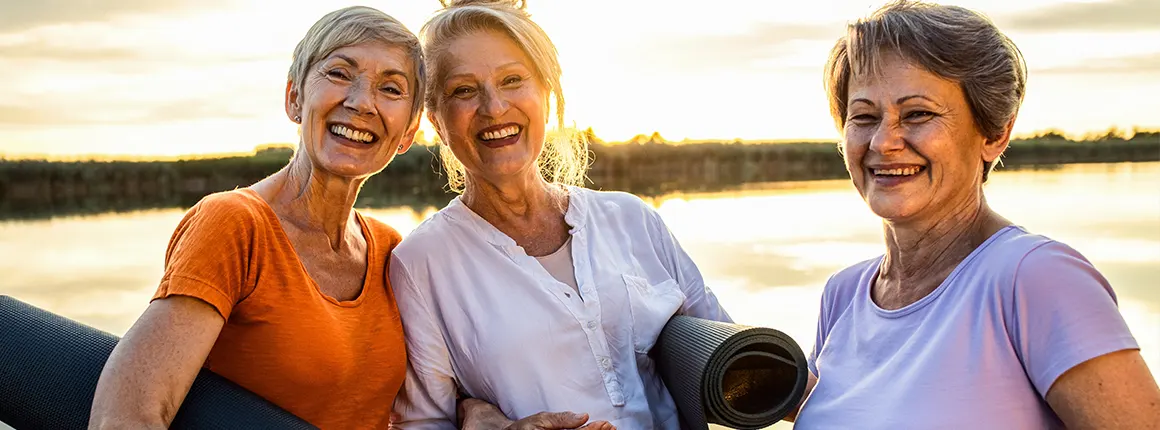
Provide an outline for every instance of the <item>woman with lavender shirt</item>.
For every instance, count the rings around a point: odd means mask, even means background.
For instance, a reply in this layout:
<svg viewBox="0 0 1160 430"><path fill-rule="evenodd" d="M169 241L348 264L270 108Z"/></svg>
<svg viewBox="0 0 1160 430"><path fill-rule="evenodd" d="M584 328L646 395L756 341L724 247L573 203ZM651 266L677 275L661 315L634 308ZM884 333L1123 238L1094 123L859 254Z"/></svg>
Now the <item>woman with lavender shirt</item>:
<svg viewBox="0 0 1160 430"><path fill-rule="evenodd" d="M883 222L886 254L840 271L829 279L823 294L816 344L809 358L811 392L796 417L798 429L934 429L939 428L1018 429L1064 428L1160 429L1160 392L1116 306L1115 296L1107 280L1080 253L1062 243L1028 232L989 209L982 188L993 165L1006 148L1026 83L1025 67L1016 46L985 17L960 7L897 2L854 24L833 49L825 74L832 115L844 135L842 150L854 186Z"/></svg>

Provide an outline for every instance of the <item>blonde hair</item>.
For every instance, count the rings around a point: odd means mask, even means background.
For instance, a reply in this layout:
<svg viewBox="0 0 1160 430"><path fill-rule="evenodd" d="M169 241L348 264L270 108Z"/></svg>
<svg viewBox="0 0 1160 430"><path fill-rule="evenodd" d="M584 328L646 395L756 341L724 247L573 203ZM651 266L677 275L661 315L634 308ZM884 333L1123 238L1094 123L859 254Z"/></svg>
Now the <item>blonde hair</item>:
<svg viewBox="0 0 1160 430"><path fill-rule="evenodd" d="M544 30L531 20L530 16L525 10L526 0L440 0L444 7L421 28L420 37L426 56L430 91L426 94L426 108L433 113L438 107L441 82L446 74L443 58L451 42L457 38L480 31L498 31L510 37L532 61L538 81L549 90L549 99L554 98L557 123L557 130L550 132L536 163L542 176L550 182L572 185L582 185L589 165L588 143L578 131L565 127L564 113L565 101L560 79L562 73L556 48ZM463 192L466 180L466 171L445 142L440 145L440 157L448 179L448 186L452 191Z"/></svg>
<svg viewBox="0 0 1160 430"><path fill-rule="evenodd" d="M303 80L308 73L309 69L338 49L371 41L376 41L404 48L413 63L412 85L413 90L411 118L409 122L413 124L420 119L426 87L426 70L421 47L417 37L400 22L394 18L376 9L363 6L352 6L330 12L318 20L295 47L288 77L293 88L298 89L299 99L302 98Z"/></svg>
<svg viewBox="0 0 1160 430"><path fill-rule="evenodd" d="M986 17L976 12L957 6L939 5L913 1L899 0L885 5L866 18L849 25L847 35L839 39L832 50L825 69L825 81L831 113L837 127L845 128L849 82L853 75L878 73L882 56L896 54L938 76L958 82L968 103L976 127L988 139L999 139L1016 115L1024 97L1027 78L1025 61L1015 44ZM984 164L983 179L985 183L994 163Z"/></svg>

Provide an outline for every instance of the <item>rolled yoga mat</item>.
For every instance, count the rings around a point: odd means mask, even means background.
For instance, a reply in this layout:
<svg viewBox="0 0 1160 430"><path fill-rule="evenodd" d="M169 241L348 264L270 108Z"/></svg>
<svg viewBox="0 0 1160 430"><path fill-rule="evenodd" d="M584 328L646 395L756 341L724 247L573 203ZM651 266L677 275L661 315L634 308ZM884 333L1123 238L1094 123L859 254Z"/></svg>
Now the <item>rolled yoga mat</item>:
<svg viewBox="0 0 1160 430"><path fill-rule="evenodd" d="M97 382L106 361L119 339L115 336L32 306L7 296L0 296L0 421L18 430L39 429L86 429ZM219 429L311 429L315 427L226 379L203 368L192 386L170 428Z"/></svg>
<svg viewBox="0 0 1160 430"><path fill-rule="evenodd" d="M806 360L800 348L792 338L774 329L730 324L684 316L675 316L668 322L652 352L660 374L675 402L685 428L706 430L709 422L737 429L760 429L774 424L795 408L803 396L808 376Z"/></svg>

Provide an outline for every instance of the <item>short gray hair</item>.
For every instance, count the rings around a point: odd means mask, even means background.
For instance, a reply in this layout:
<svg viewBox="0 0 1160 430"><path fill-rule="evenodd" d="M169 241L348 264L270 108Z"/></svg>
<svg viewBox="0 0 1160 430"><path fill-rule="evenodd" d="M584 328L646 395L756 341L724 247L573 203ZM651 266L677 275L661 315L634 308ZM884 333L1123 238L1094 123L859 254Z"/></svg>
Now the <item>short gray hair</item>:
<svg viewBox="0 0 1160 430"><path fill-rule="evenodd" d="M423 55L417 36L409 30L398 20L376 9L363 6L352 6L330 12L322 17L310 28L294 50L288 78L293 88L298 89L300 99L304 78L312 67L338 49L371 41L376 41L403 48L410 57L413 69L411 85L414 89L412 97L412 111L410 122L418 121L422 110L426 84L426 73Z"/></svg>
<svg viewBox="0 0 1160 430"><path fill-rule="evenodd" d="M440 0L444 7L421 28L420 34L427 59L431 82L426 101L427 109L434 113L438 107L440 91L435 90L440 86L445 73L444 57L451 42L460 37L480 31L498 31L513 40L531 60L540 83L546 87L554 100L558 130L549 136L537 161L541 173L548 181L572 185L583 185L589 163L588 143L579 132L565 127L564 114L565 101L560 79L562 72L556 48L545 31L534 22L525 10L526 0ZM456 159L447 145L441 145L440 154L450 189L461 192L465 185L466 174L464 166Z"/></svg>
<svg viewBox="0 0 1160 430"><path fill-rule="evenodd" d="M847 35L839 39L831 52L825 71L825 82L832 116L840 130L845 127L849 83L852 75L878 72L884 55L896 54L936 75L958 82L970 107L974 122L979 131L989 139L997 139L1004 134L1008 125L1016 116L1024 96L1027 77L1025 61L1015 44L984 15L962 7L903 0L886 4L869 16L849 25ZM985 182L993 163L985 163L983 178Z"/></svg>

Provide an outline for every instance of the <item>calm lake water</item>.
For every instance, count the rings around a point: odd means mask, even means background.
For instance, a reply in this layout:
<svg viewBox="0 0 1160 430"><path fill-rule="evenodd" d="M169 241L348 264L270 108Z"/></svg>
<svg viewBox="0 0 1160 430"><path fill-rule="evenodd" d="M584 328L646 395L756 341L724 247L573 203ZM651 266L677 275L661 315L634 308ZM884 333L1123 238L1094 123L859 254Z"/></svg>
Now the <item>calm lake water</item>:
<svg viewBox="0 0 1160 430"><path fill-rule="evenodd" d="M697 194L674 194L649 199L698 265L725 307L739 323L772 327L792 335L806 352L812 347L822 285L833 271L883 252L880 223L846 180L751 185L734 191ZM998 212L1029 230L1065 242L1087 256L1109 279L1119 298L1119 306L1155 375L1160 373L1160 163L1068 165L1052 170L997 172L986 187L987 198ZM121 336L144 309L160 278L167 241L184 210L171 209L49 220L0 222L0 292ZM364 211L406 234L437 208L417 212L410 208L381 208Z"/></svg>

